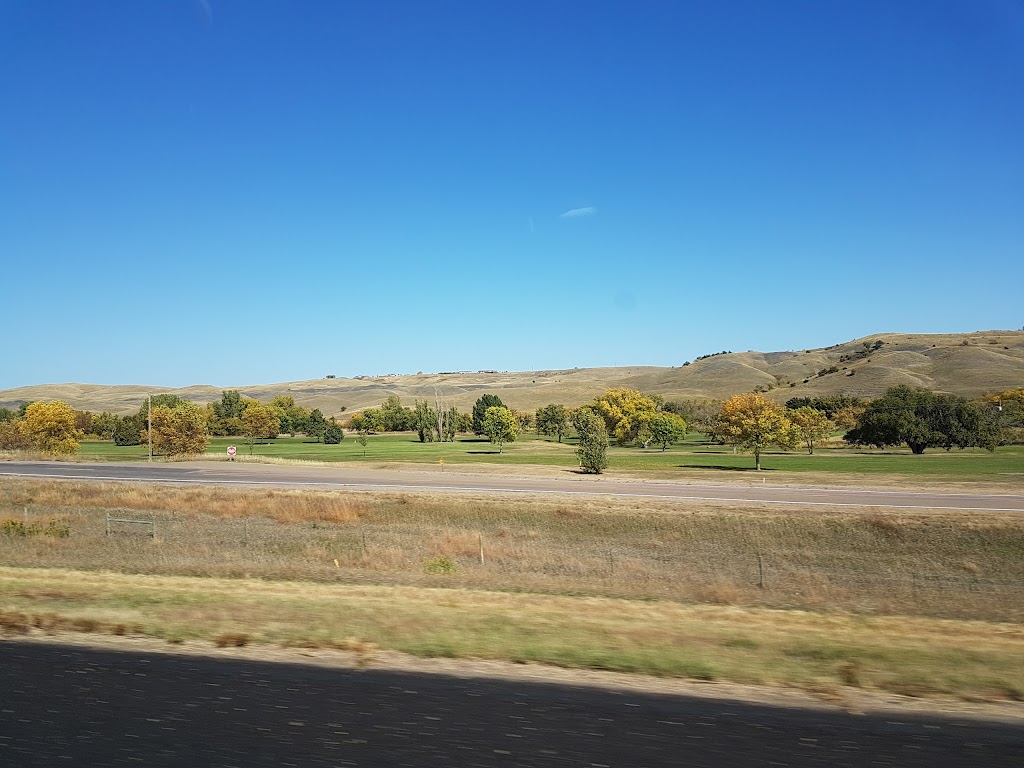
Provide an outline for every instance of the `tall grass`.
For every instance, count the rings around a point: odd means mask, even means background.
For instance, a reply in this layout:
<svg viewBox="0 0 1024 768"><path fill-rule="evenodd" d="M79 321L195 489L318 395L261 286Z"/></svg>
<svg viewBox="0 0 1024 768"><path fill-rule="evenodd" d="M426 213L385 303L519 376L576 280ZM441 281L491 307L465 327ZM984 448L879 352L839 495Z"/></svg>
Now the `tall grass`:
<svg viewBox="0 0 1024 768"><path fill-rule="evenodd" d="M3 479L0 483L0 519L67 520L72 536L63 540L0 536L0 565L65 567L138 573L300 579L334 582L449 586L496 590L636 598L1014 621L1024 619L1024 519L1012 515L977 517L947 512L888 513L883 511L787 510L660 500L560 499L553 497L503 499L429 494L173 487ZM105 515L157 520L157 540L124 526L105 536ZM424 564L443 556L457 566L445 574L430 573Z"/></svg>

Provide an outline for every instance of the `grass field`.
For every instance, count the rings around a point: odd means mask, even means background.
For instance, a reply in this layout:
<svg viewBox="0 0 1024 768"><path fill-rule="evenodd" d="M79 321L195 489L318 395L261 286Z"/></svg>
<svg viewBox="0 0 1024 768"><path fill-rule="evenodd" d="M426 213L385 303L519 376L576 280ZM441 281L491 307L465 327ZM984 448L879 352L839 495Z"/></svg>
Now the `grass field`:
<svg viewBox="0 0 1024 768"><path fill-rule="evenodd" d="M967 482L1024 486L1024 446L1002 446L993 453L982 450L930 450L916 457L907 450L876 450L841 448L818 448L813 456L803 451L763 453L761 476L793 474L911 478L922 481ZM355 462L366 463L399 462L439 465L440 460L449 465L492 464L516 467L535 465L570 468L577 466L574 440L560 443L530 435L505 445L500 455L487 440L475 438L460 439L453 443L421 443L410 434L371 435L365 451L350 435L339 445L326 445L303 438L282 438L253 445L252 454L257 457L323 462ZM725 479L755 472L752 457L723 446L706 444L699 435L690 435L684 443L666 450L611 447L609 451L610 472L643 472L659 477L676 477L718 475ZM98 460L145 460L146 446L118 447L109 442L84 442L78 456ZM249 446L240 438L214 438L208 452L211 457L224 457L228 445L236 445L240 456L249 456Z"/></svg>
<svg viewBox="0 0 1024 768"><path fill-rule="evenodd" d="M74 630L229 643L267 643L346 648L371 655L374 647L430 656L477 657L741 682L783 684L827 691L846 685L924 696L950 694L969 699L1024 699L1024 518L1010 514L978 517L952 511L788 510L665 500L509 499L421 494L176 487L0 479L0 632ZM157 531L115 523L106 536L106 516L156 521Z"/></svg>
<svg viewBox="0 0 1024 768"><path fill-rule="evenodd" d="M699 679L796 686L838 697L845 685L917 696L950 695L970 700L1024 700L1024 634L1019 625L995 625L978 622L819 614L789 611L617 600L414 587L346 586L260 580L127 575L58 569L0 568L0 628L10 633L64 630L161 637L173 642L196 638L219 644L275 643L288 646L340 648L357 652L364 663L371 664L376 647L423 656L486 658Z"/></svg>

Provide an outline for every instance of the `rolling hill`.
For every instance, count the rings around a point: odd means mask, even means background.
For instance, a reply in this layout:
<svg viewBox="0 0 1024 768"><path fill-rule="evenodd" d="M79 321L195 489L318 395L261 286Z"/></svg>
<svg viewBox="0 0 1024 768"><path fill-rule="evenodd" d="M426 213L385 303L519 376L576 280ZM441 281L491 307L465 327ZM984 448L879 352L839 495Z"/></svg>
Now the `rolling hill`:
<svg viewBox="0 0 1024 768"><path fill-rule="evenodd" d="M843 393L870 397L882 394L887 388L901 383L974 397L990 392L1024 385L1024 331L987 331L963 334L878 334L824 348L778 352L744 352L716 354L676 367L639 366L519 372L448 373L325 379L275 384L221 387L198 385L175 389L154 386L69 384L38 385L0 391L0 406L15 407L23 401L62 399L78 409L124 413L136 412L147 393L169 392L201 403L219 399L222 389L238 389L246 396L266 400L278 395L291 395L299 405L320 408L327 416L378 405L392 393L410 405L415 398L434 400L435 393L466 411L484 391L496 394L511 407L527 411L555 401L573 406L589 400L610 386L625 386L679 400L716 400L758 388L779 402L797 396Z"/></svg>

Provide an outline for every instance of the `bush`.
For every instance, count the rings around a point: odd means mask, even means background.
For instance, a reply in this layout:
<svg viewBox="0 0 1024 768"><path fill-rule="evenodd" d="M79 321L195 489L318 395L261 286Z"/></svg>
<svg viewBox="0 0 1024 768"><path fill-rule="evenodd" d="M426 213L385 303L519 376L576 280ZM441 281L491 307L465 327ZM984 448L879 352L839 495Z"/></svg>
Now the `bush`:
<svg viewBox="0 0 1024 768"><path fill-rule="evenodd" d="M425 572L429 574L446 575L455 573L458 569L457 563L447 556L437 556L425 562L424 567Z"/></svg>
<svg viewBox="0 0 1024 768"><path fill-rule="evenodd" d="M65 520L51 519L46 522L45 526L39 523L29 524L13 519L8 519L0 523L0 533L9 536L35 536L40 535L58 538L66 538L70 536L70 526Z"/></svg>
<svg viewBox="0 0 1024 768"><path fill-rule="evenodd" d="M608 465L606 453L609 441L604 419L586 408L580 408L573 414L573 424L579 436L579 440L576 453L582 469L590 473L601 473Z"/></svg>

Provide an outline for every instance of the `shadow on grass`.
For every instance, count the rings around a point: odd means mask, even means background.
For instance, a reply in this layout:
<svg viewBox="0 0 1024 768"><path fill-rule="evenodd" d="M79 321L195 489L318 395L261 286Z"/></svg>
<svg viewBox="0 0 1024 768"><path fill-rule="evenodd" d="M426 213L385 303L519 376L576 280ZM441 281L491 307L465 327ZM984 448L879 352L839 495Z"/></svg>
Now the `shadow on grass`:
<svg viewBox="0 0 1024 768"><path fill-rule="evenodd" d="M756 471L767 472L774 471L773 469L762 467L761 471L753 467L742 467L708 464L682 464L677 466L681 468L706 469L739 472L758 472Z"/></svg>
<svg viewBox="0 0 1024 768"><path fill-rule="evenodd" d="M467 451L466 453L470 455L498 455L502 452L495 450L489 451Z"/></svg>

